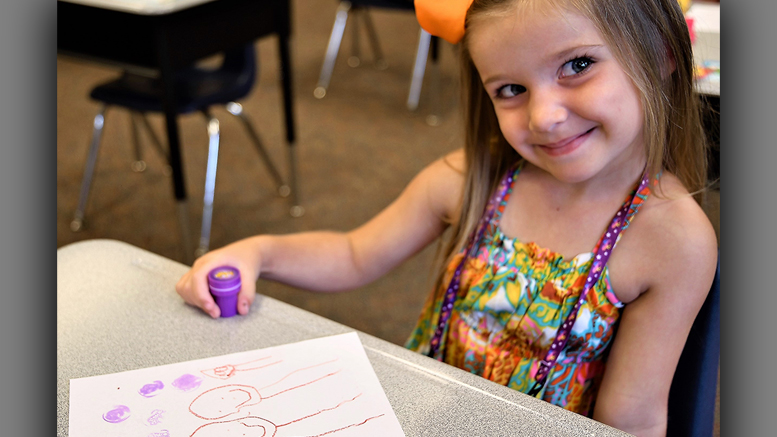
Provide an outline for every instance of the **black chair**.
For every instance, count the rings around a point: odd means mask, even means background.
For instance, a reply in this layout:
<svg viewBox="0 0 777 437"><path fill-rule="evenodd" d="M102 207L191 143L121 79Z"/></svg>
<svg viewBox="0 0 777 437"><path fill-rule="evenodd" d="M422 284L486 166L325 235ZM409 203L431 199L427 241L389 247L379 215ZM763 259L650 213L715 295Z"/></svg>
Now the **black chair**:
<svg viewBox="0 0 777 437"><path fill-rule="evenodd" d="M334 25L330 37L324 61L317 85L314 91L314 97L321 99L326 95L339 49L345 29L349 12L353 13L354 17L352 21L353 37L353 50L352 55L348 60L348 64L353 67L360 66L358 18L362 18L366 29L375 58L377 69L386 69L387 65L383 57L375 30L368 12L370 8L380 8L409 11L414 13L415 9L413 0L342 0L339 4ZM436 66L438 55L438 38L432 36L421 28L419 35L419 40L407 104L408 109L414 110L418 107L423 79L430 48L432 61Z"/></svg>
<svg viewBox="0 0 777 437"><path fill-rule="evenodd" d="M713 431L720 350L720 280L719 276L720 264L718 259L718 266L711 289L693 325L677 367L670 390L668 409L667 437L710 437Z"/></svg>
<svg viewBox="0 0 777 437"><path fill-rule="evenodd" d="M289 159L291 187L284 182L240 104L234 102L247 96L251 90L256 78L256 57L254 44L247 44L225 52L220 66L215 69L195 66L181 70L176 77L177 114L200 112L206 117L209 142L202 223L199 245L195 255L200 255L208 251L209 246L219 142L219 122L209 111L209 107L223 104L230 113L240 118L246 128L271 176L277 184L279 194L284 197L292 195L291 216L301 216L305 211L297 204L296 187L295 160L293 148L289 147ZM132 165L134 171L143 171L146 166L142 158L138 140L136 118L140 118L153 141L154 146L167 159L168 155L146 120L145 112L162 112L162 85L158 78L127 71L119 78L95 87L90 94L91 98L103 104L94 120L93 135L82 182L79 201L71 226L72 231L80 231L84 222L86 207L106 112L110 106L119 106L131 111L136 160ZM182 218L182 224L189 221ZM185 207L180 212L185 215ZM188 232L184 229L184 239Z"/></svg>

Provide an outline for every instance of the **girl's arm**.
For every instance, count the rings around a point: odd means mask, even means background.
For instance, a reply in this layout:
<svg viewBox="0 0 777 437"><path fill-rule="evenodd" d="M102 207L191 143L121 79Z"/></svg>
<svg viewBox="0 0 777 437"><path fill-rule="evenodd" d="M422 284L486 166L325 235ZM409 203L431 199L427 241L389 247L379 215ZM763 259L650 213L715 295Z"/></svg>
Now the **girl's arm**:
<svg viewBox="0 0 777 437"><path fill-rule="evenodd" d="M420 172L393 203L364 225L347 233L322 231L282 235L261 235L244 239L207 254L197 260L191 269L177 283L176 290L186 302L200 308L213 317L219 317L219 311L208 291L206 275L211 269L220 265L232 265L240 270L243 281L238 303L239 314L246 314L254 298L256 280L260 277L309 290L328 292L352 289L373 281L425 247L443 232L456 207L463 183L463 154L458 151L433 163Z"/></svg>
<svg viewBox="0 0 777 437"><path fill-rule="evenodd" d="M644 292L625 306L607 364L606 370L596 402L594 419L638 436L665 436L669 390L678 361L695 318L709 291L716 267L717 243L714 231L703 211L689 198L666 202L637 219L633 225L641 224L639 236L631 241L628 249L638 257L629 261L630 269L624 273L644 279ZM634 250L636 244L643 250ZM614 287L617 278L612 277Z"/></svg>

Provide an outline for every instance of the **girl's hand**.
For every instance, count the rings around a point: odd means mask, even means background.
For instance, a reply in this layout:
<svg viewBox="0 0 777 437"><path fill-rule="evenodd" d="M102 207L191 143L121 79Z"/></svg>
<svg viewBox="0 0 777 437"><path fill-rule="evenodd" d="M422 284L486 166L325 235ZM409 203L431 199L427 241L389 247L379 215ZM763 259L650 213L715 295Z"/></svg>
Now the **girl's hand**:
<svg viewBox="0 0 777 437"><path fill-rule="evenodd" d="M217 250L207 253L195 261L191 269L179 279L175 287L176 291L183 299L187 303L201 309L213 318L219 318L220 310L209 291L207 275L214 268L226 265L231 266L239 270L241 277L241 290L238 296L238 314L243 315L247 314L255 296L256 290L256 281L259 275L261 264L261 257L256 242L256 237L252 237L234 243Z"/></svg>

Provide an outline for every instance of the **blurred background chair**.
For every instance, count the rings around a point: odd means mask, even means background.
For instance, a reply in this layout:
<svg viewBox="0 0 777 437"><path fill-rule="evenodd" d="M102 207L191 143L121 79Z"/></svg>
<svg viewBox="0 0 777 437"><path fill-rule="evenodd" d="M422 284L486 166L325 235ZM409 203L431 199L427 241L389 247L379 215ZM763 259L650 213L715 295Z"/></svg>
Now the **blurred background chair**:
<svg viewBox="0 0 777 437"><path fill-rule="evenodd" d="M325 58L314 94L316 98L321 99L326 95L331 79L333 70L345 30L349 12L354 16L351 21L352 35L352 54L347 61L349 66L356 67L361 64L360 52L359 23L360 19L366 29L375 60L375 64L378 69L386 69L387 65L382 53L375 29L370 18L369 9L374 8L381 8L414 12L414 5L413 0L344 0L339 3L333 28L329 40ZM437 66L439 39L420 29L416 55L407 102L408 109L413 111L418 108L423 79L430 50L433 66Z"/></svg>
<svg viewBox="0 0 777 437"><path fill-rule="evenodd" d="M667 437L709 437L713 435L718 377L720 350L720 262L718 258L718 265L711 289L693 325L677 367L670 390L668 409Z"/></svg>
<svg viewBox="0 0 777 437"><path fill-rule="evenodd" d="M209 250L220 133L218 120L210 113L209 108L214 105L224 105L228 111L242 121L266 168L277 185L278 194L284 197L292 196L291 216L299 217L305 212L298 203L296 185L296 165L293 149L289 146L289 164L291 185L286 184L267 153L259 136L240 104L235 101L248 96L256 80L257 62L254 44L247 44L225 52L220 66L213 68L194 66L181 70L176 77L177 111L179 115L200 111L206 119L209 140L200 239L194 256L200 256ZM85 213L107 110L111 105L129 109L133 130L135 160L132 164L133 171L143 171L146 167L141 150L138 133L138 119L148 132L155 148L165 159L169 160L167 152L151 128L145 116L146 112L162 112L162 87L158 78L127 71L119 78L95 87L90 94L91 98L103 104L94 120L92 138L82 181L79 200L70 229L78 232L84 225ZM184 229L184 237L188 234ZM183 247L191 247L185 243Z"/></svg>

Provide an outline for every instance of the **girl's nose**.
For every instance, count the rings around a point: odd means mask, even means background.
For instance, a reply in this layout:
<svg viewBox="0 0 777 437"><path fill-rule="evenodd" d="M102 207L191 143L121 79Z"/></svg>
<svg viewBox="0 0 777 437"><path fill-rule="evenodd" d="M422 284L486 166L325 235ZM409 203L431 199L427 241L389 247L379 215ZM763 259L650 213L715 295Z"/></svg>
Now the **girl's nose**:
<svg viewBox="0 0 777 437"><path fill-rule="evenodd" d="M529 111L529 128L535 132L552 132L556 127L564 122L568 116L568 112L560 96L552 91L547 90L545 91L537 91L530 95Z"/></svg>

